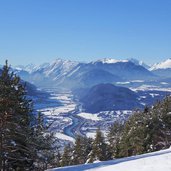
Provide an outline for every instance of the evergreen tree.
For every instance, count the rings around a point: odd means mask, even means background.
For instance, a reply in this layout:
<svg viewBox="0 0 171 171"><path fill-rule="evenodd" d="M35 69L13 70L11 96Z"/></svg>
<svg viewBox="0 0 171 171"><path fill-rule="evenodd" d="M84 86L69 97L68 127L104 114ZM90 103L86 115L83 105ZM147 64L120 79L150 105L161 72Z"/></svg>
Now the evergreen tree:
<svg viewBox="0 0 171 171"><path fill-rule="evenodd" d="M138 154L142 154L144 152L144 148L145 130L145 124L142 112L138 111L134 113L125 124L124 127L123 133L121 139L119 150L119 157L125 157L134 155Z"/></svg>
<svg viewBox="0 0 171 171"><path fill-rule="evenodd" d="M99 130L101 129L97 129L96 134L96 136L93 142L92 149L91 154L90 152L90 157L89 162L94 162L92 161L98 160L102 161L111 159L111 156L109 152L109 149L106 143L105 144L105 140L101 131Z"/></svg>
<svg viewBox="0 0 171 171"><path fill-rule="evenodd" d="M86 137L77 136L73 150L73 164L82 164L86 163L88 154L89 154L92 148L91 145L91 139L90 139Z"/></svg>
<svg viewBox="0 0 171 171"><path fill-rule="evenodd" d="M15 170L19 171L36 170L43 170L37 167L40 161L39 158L46 155L42 153L43 149L50 149L53 137L51 134L45 136L45 127L43 122L42 117L36 118L36 115L33 111L32 105L32 101L27 99L25 86L21 83L20 78L15 75L11 72L7 62L3 68L2 72L0 76L0 171Z"/></svg>
<svg viewBox="0 0 171 171"><path fill-rule="evenodd" d="M0 134L1 140L0 145L1 159L0 163L1 170L13 169L18 170L26 170L33 165L33 154L30 149L29 143L31 135L32 135L32 131L30 126L32 121L32 106L31 101L27 100L26 97L25 87L20 84L20 78L9 72L9 68L7 62L3 68L2 73L0 77L0 122L1 130Z"/></svg>
<svg viewBox="0 0 171 171"><path fill-rule="evenodd" d="M169 147L171 143L171 97L169 96L162 101L157 102L155 105L150 108L145 107L144 111L137 111L125 122L123 132L121 136L121 140L119 146L119 156L117 157L123 157L140 154L159 150L164 149Z"/></svg>
<svg viewBox="0 0 171 171"><path fill-rule="evenodd" d="M171 143L171 124L170 126L171 121L171 117L170 113L171 109L170 110L171 104L171 99L170 97L166 97L163 101L159 102L156 103L153 107L148 113L148 117L146 117L146 129L147 134L146 141L146 147L147 151L155 151L169 147Z"/></svg>
<svg viewBox="0 0 171 171"><path fill-rule="evenodd" d="M61 165L62 166L68 166L72 164L72 154L73 150L70 145L69 143L66 147L65 145L64 151L62 156Z"/></svg>
<svg viewBox="0 0 171 171"><path fill-rule="evenodd" d="M119 121L115 121L113 125L109 128L108 139L110 146L110 150L112 154L112 158L117 158L119 154L119 148L121 137L122 137L123 129L124 128L122 123Z"/></svg>
<svg viewBox="0 0 171 171"><path fill-rule="evenodd" d="M48 167L53 165L54 167L59 166L60 155L59 151L58 142L56 138L55 140L53 133L50 133L48 128L49 128L51 124L46 126L43 115L39 112L36 118L36 123L34 126L34 141L32 142L32 146L33 146L36 152L36 156L35 157L37 165L37 170L46 170Z"/></svg>

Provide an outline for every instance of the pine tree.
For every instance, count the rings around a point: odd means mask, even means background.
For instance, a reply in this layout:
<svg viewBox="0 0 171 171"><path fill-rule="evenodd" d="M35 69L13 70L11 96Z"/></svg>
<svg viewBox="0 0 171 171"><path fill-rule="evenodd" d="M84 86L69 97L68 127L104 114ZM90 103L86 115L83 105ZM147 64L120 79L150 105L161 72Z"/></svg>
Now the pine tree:
<svg viewBox="0 0 171 171"><path fill-rule="evenodd" d="M96 134L96 136L93 142L92 149L90 156L89 162L94 162L92 161L98 160L102 161L111 159L111 157L109 149L106 143L105 144L105 140L101 131L99 130L101 129L97 129Z"/></svg>
<svg viewBox="0 0 171 171"><path fill-rule="evenodd" d="M72 154L73 150L70 145L69 143L66 147L65 145L64 151L62 156L61 165L62 166L68 166L72 164Z"/></svg>
<svg viewBox="0 0 171 171"><path fill-rule="evenodd" d="M168 148L170 146L171 142L171 114L170 116L171 110L171 97L167 96L163 101L158 101L155 105L150 108L145 107L144 111L138 111L133 114L126 122L124 125L124 128L122 133L121 140L119 146L119 157L123 157L140 154L159 150Z"/></svg>
<svg viewBox="0 0 171 171"><path fill-rule="evenodd" d="M0 77L0 119L1 133L0 131L1 137L1 166L2 170L6 170L10 168L17 170L23 170L29 168L33 165L33 156L28 143L30 141L30 137L32 133L30 125L32 120L32 106L31 101L26 99L26 94L24 86L20 84L20 78L16 76L12 73L10 73L9 68L7 62L3 68L2 73Z"/></svg>
<svg viewBox="0 0 171 171"><path fill-rule="evenodd" d="M46 149L50 149L53 138L52 134L45 136L45 126L43 129L43 120L40 118L36 118L36 113L33 111L32 102L31 100L28 100L25 87L21 82L20 78L15 75L11 72L7 62L3 68L2 72L0 76L0 170L4 171L8 170L27 171L35 170L39 164L40 160L39 161L40 155L45 157L46 155L41 152ZM39 143L42 142L42 144Z"/></svg>
<svg viewBox="0 0 171 171"><path fill-rule="evenodd" d="M141 154L145 152L145 148L144 146L146 135L146 120L145 122L146 117L144 117L145 115L145 113L140 111L136 111L126 122L124 126L122 137L121 137L119 157L125 157L134 155L139 154ZM146 111L145 109L144 111Z"/></svg>
<svg viewBox="0 0 171 171"><path fill-rule="evenodd" d="M46 170L48 167L53 165L54 167L59 166L59 162L60 158L59 148L57 139L55 139L53 133L50 133L48 128L49 128L51 124L50 125L46 125L44 120L44 116L39 112L37 116L35 121L36 123L33 128L34 130L34 140L32 143L32 147L34 147L36 156L35 157L37 165L37 169L42 170Z"/></svg>
<svg viewBox="0 0 171 171"><path fill-rule="evenodd" d="M119 148L121 137L122 137L123 129L124 128L122 123L119 121L115 121L113 125L109 128L108 139L110 146L110 150L112 154L113 159L114 158L117 158L119 154Z"/></svg>
<svg viewBox="0 0 171 171"><path fill-rule="evenodd" d="M86 163L88 155L92 149L91 144L92 141L90 141L92 140L86 137L78 136L76 138L75 144L73 150L73 164L82 164Z"/></svg>
<svg viewBox="0 0 171 171"><path fill-rule="evenodd" d="M147 136L146 141L147 139L146 145L146 149L149 151L154 151L164 149L170 146L171 140L171 118L170 112L171 110L171 97L166 97L163 101L159 102L156 103L153 107L148 113L148 116L146 122L147 132Z"/></svg>

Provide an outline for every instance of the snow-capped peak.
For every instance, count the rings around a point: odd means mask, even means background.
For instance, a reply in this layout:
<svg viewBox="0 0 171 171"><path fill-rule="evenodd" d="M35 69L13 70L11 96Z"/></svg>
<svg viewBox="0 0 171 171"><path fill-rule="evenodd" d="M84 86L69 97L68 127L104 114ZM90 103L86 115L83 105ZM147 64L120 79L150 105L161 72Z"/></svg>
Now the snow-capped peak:
<svg viewBox="0 0 171 171"><path fill-rule="evenodd" d="M14 68L19 71L23 71L22 70L26 71L30 73L35 72L33 71L37 70L37 66L31 63L32 64L29 64L25 66L19 65L20 66L15 66Z"/></svg>
<svg viewBox="0 0 171 171"><path fill-rule="evenodd" d="M45 68L44 72L46 76L48 76L52 74L57 76L55 77L59 77L59 75L62 76L60 75L65 75L73 69L78 63L79 62L69 61L71 60L66 60L58 58L50 64L47 68Z"/></svg>
<svg viewBox="0 0 171 171"><path fill-rule="evenodd" d="M109 58L105 58L98 60L94 62L91 63L96 63L100 62L104 64L109 64L123 62L130 62L127 60L120 60Z"/></svg>
<svg viewBox="0 0 171 171"><path fill-rule="evenodd" d="M65 59L57 58L57 59L53 61L50 65L51 66L55 66L53 67L60 65L70 65L68 66L72 65L77 64L79 63L77 62Z"/></svg>
<svg viewBox="0 0 171 171"><path fill-rule="evenodd" d="M168 59L160 63L157 63L153 65L150 69L151 70L163 69L167 69L171 68L171 58Z"/></svg>

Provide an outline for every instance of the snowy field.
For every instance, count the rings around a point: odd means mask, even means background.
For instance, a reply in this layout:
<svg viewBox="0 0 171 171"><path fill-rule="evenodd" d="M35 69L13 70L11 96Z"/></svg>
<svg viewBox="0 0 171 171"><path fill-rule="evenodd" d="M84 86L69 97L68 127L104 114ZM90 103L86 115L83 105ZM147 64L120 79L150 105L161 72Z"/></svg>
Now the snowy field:
<svg viewBox="0 0 171 171"><path fill-rule="evenodd" d="M100 162L96 162L92 164L88 164L73 166L60 168L47 170L50 171L94 171L171 171L171 148L169 149L160 151L136 156L119 159L108 161Z"/></svg>
<svg viewBox="0 0 171 171"><path fill-rule="evenodd" d="M58 100L61 104L61 106L56 107L44 108L40 110L46 117L47 121L51 123L52 121L53 123L50 128L50 130L54 133L55 137L61 140L65 141L69 141L74 143L75 139L69 136L64 134L63 131L66 127L72 125L73 121L72 120L68 115L70 113L74 111L77 105L74 103L72 99L73 97L71 94L71 93L66 92L68 93L52 93L50 99L54 99Z"/></svg>
<svg viewBox="0 0 171 171"><path fill-rule="evenodd" d="M62 133L58 132L57 132L53 135L56 137L62 140L70 141L71 142L75 143L75 139Z"/></svg>
<svg viewBox="0 0 171 171"><path fill-rule="evenodd" d="M91 120L97 121L102 120L102 118L97 116L99 115L98 114L86 113L78 113L80 114L76 114L79 116L86 119Z"/></svg>

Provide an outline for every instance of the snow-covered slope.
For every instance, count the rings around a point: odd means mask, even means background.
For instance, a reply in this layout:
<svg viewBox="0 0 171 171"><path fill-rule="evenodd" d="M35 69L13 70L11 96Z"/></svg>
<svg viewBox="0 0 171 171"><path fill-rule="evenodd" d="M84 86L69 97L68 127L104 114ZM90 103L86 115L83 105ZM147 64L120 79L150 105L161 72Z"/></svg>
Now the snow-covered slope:
<svg viewBox="0 0 171 171"><path fill-rule="evenodd" d="M69 60L57 59L56 60L49 64L50 63L45 63L39 66L35 66L31 64L24 67L20 66L16 68L17 70L18 75L25 80L35 84L36 85L42 87L47 86L51 87L53 85L55 86L65 78L65 76L73 70L73 68L77 66L78 62L74 62Z"/></svg>
<svg viewBox="0 0 171 171"><path fill-rule="evenodd" d="M48 170L51 171L89 171L87 170L94 171L171 171L171 148L169 149L160 151L136 156L119 159L108 161L101 162L97 162L92 164L79 165L75 166L66 167Z"/></svg>
<svg viewBox="0 0 171 171"><path fill-rule="evenodd" d="M153 65L150 69L151 71L161 69L167 69L171 68L171 58L168 59L160 63L157 63Z"/></svg>
<svg viewBox="0 0 171 171"><path fill-rule="evenodd" d="M135 65L139 65L142 66L147 69L151 68L150 67L142 61L136 60L138 59L130 58L125 60L121 60L110 58L102 58L104 59L100 59L96 61L92 62L93 63L99 63L100 62L104 64L108 64L123 63L131 62L134 63Z"/></svg>
<svg viewBox="0 0 171 171"><path fill-rule="evenodd" d="M71 71L78 63L73 61L67 60L57 59L54 61L48 66L44 68L44 71L43 71L46 76L54 76L54 79L58 79L56 78L61 77L65 75Z"/></svg>
<svg viewBox="0 0 171 171"><path fill-rule="evenodd" d="M171 76L171 58L168 59L160 63L154 64L149 70L153 72L154 74L159 76L163 78L170 78Z"/></svg>

